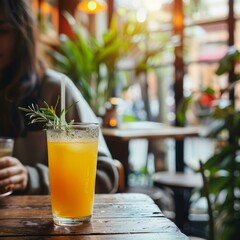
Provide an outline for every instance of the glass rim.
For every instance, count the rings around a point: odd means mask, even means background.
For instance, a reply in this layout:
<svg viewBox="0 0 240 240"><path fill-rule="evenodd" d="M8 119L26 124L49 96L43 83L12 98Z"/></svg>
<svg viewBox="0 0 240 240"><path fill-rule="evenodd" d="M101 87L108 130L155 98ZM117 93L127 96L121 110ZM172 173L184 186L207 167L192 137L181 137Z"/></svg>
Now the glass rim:
<svg viewBox="0 0 240 240"><path fill-rule="evenodd" d="M99 123L95 122L75 122L67 125L63 125L65 124L60 125L46 124L47 130L50 129L57 129L55 130L59 129L66 128L66 127L72 129L70 128L83 127L99 127L100 125Z"/></svg>
<svg viewBox="0 0 240 240"><path fill-rule="evenodd" d="M7 137L0 137L0 143L11 143L15 140L13 138Z"/></svg>

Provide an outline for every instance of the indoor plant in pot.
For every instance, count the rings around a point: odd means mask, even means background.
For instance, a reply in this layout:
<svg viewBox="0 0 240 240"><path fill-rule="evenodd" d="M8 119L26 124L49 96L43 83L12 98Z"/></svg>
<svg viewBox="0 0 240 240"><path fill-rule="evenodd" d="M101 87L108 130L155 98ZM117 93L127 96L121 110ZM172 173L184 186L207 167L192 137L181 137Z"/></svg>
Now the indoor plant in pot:
<svg viewBox="0 0 240 240"><path fill-rule="evenodd" d="M234 72L234 81L231 82L227 88L223 90L220 97L213 106L210 115L213 123L208 126L208 131L206 136L214 139L223 141L223 143L205 163L200 162L200 171L203 178L204 186L201 191L201 195L206 197L208 204L209 224L207 233L208 239L215 240L220 240L239 239L240 233L240 151L240 111L236 107L233 99L229 101L223 100L222 96L226 93L230 95L239 81L239 74ZM235 47L230 47L227 53L220 61L219 67L216 72L217 75L233 72L240 57L240 53Z"/></svg>

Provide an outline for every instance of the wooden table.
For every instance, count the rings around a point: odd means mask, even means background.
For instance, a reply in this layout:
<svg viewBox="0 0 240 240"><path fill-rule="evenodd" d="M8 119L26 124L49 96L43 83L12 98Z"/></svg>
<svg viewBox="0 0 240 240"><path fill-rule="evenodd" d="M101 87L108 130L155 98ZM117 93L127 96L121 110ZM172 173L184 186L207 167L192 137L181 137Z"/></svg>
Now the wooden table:
<svg viewBox="0 0 240 240"><path fill-rule="evenodd" d="M95 196L94 212L93 217L91 222L87 224L83 224L75 227L60 227L53 224L51 213L50 197L48 195L34 196L11 196L0 199L0 238L11 240L33 240L44 239L67 240L92 240L108 240L112 239L125 240L146 240L167 239L178 240L188 239L176 226L176 225L165 217L160 210L149 197L143 194L104 194Z"/></svg>
<svg viewBox="0 0 240 240"><path fill-rule="evenodd" d="M123 165L125 173L125 188L128 188L129 162L128 160L129 156L129 141L135 139L140 139L155 140L171 138L175 140L175 164L177 172L183 172L185 164L184 161L184 140L185 138L202 136L202 129L199 127L178 127L170 126L165 124L154 122L134 122L132 123L123 124L120 128L103 128L102 130L104 137L113 157L119 160ZM176 218L175 219L177 226L182 230L186 219L185 217L186 215L183 205L185 203L185 199L184 192L179 192L177 196L177 200L175 199Z"/></svg>
<svg viewBox="0 0 240 240"><path fill-rule="evenodd" d="M184 168L183 139L189 137L195 137L199 136L200 128L198 127L178 127L170 126L165 124L154 122L134 122L132 123L123 124L120 128L102 128L102 130L104 137L113 157L119 160L123 165L125 172L125 187L128 187L128 176L129 168L128 163L129 151L129 141L135 139L140 139L155 140L171 138L176 140L176 170L182 172Z"/></svg>

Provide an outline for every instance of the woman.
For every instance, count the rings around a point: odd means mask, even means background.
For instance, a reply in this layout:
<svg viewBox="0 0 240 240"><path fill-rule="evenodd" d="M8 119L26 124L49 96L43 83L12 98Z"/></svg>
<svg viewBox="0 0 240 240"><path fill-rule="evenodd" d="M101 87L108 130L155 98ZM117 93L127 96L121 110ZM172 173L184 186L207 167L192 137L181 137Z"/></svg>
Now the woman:
<svg viewBox="0 0 240 240"><path fill-rule="evenodd" d="M43 101L54 106L60 94L60 85L62 74L45 68L38 59L36 55L36 45L34 29L34 23L31 11L27 5L28 0L0 0L0 105L1 109L0 122L0 137L10 137L15 139L13 156L7 156L0 159L0 188L2 192L12 190L17 194L48 194L49 190L46 137L41 125L29 125L29 120L23 112L19 111L18 107L27 107L33 103L42 106ZM117 182L117 173L112 163L111 156L103 138L102 134L100 134L96 186L96 193L116 192ZM66 117L68 121L73 119L77 122L96 122L97 120L93 112L71 80L66 77L66 106L76 103Z"/></svg>

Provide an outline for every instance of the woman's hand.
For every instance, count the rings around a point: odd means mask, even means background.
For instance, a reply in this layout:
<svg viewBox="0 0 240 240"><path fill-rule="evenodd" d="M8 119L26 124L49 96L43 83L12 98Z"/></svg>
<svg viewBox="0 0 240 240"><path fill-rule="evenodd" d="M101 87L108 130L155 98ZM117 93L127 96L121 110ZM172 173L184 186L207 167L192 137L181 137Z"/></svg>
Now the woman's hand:
<svg viewBox="0 0 240 240"><path fill-rule="evenodd" d="M28 180L28 172L26 167L17 159L13 157L7 156L5 157L0 158L0 193L2 193L10 191L21 190L25 190L27 186Z"/></svg>

